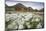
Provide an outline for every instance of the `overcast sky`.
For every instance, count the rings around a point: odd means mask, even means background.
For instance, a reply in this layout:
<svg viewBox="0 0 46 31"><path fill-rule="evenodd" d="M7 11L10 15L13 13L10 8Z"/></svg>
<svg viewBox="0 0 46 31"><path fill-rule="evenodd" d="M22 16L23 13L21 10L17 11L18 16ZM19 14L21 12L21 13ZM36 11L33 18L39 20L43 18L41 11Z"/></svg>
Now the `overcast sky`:
<svg viewBox="0 0 46 31"><path fill-rule="evenodd" d="M26 6L27 7L32 7L34 9L38 9L38 10L44 7L44 5L43 1L39 2L35 2L29 1L23 2L25 1L20 1L16 0L18 1L14 0L6 0L6 4L9 6L12 6L18 4L16 3L20 3Z"/></svg>
<svg viewBox="0 0 46 31"><path fill-rule="evenodd" d="M8 1L33 1L40 2L44 2L44 0L5 0Z"/></svg>

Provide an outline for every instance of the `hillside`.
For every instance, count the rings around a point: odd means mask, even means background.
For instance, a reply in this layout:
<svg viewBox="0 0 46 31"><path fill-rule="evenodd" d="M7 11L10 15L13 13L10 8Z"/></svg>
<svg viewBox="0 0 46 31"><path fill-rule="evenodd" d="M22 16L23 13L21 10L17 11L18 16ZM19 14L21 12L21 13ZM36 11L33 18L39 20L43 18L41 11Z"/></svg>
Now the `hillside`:
<svg viewBox="0 0 46 31"><path fill-rule="evenodd" d="M40 9L41 10L34 9L31 7L27 7L20 3L17 3L17 4L13 6L9 6L5 4L5 8L7 9L5 9L6 13L10 13L9 14L17 12L43 12L44 10L44 8Z"/></svg>

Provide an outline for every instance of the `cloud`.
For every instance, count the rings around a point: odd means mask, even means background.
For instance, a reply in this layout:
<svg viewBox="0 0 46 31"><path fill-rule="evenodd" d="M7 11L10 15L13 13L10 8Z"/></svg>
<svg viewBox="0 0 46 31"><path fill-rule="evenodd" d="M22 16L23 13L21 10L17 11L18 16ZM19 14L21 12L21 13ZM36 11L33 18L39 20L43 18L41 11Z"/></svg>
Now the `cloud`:
<svg viewBox="0 0 46 31"><path fill-rule="evenodd" d="M20 3L28 7L31 7L35 9L40 9L44 7L44 3L42 2L33 2L29 1L31 2L27 1L18 1L20 2L16 1L15 2L13 1L6 1L6 3L8 6L12 6L18 4L16 3Z"/></svg>
<svg viewBox="0 0 46 31"><path fill-rule="evenodd" d="M5 0L8 1L29 1L40 2L44 2L44 0Z"/></svg>

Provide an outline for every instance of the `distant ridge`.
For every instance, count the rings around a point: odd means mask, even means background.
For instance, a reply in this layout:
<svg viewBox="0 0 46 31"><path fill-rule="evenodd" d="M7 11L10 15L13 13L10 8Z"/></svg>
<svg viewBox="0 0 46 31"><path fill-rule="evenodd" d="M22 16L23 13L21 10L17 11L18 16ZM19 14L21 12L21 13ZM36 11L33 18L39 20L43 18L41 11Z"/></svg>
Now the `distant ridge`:
<svg viewBox="0 0 46 31"><path fill-rule="evenodd" d="M10 13L14 12L12 13L17 12L41 12L42 11L43 13L44 9L43 7L41 10L39 10L35 9L35 10L31 7L27 7L24 5L20 3L17 3L17 4L13 6L9 6L5 4L5 10L7 14L7 12Z"/></svg>

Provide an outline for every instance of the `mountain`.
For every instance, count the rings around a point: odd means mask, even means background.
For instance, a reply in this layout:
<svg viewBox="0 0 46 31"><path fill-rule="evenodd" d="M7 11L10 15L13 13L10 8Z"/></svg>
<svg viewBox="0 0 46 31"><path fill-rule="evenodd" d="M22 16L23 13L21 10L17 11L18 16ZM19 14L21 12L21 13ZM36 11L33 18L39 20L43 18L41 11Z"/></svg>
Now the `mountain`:
<svg viewBox="0 0 46 31"><path fill-rule="evenodd" d="M44 12L44 8L43 8L38 11L40 12Z"/></svg>
<svg viewBox="0 0 46 31"><path fill-rule="evenodd" d="M14 6L18 7L25 7L23 4L19 3Z"/></svg>
<svg viewBox="0 0 46 31"><path fill-rule="evenodd" d="M13 6L9 6L5 4L5 9L6 13L10 13L14 12L12 13L17 12L39 12L44 11L44 9L36 10L38 9L35 10L31 7L27 7L24 5L20 3L17 3L17 4Z"/></svg>
<svg viewBox="0 0 46 31"><path fill-rule="evenodd" d="M11 12L11 13L15 11L17 11L17 12L31 12L34 9L30 7L27 7L24 5L20 3L18 3L15 5L14 6L8 6L5 3L6 13L8 12L9 13ZM11 12L11 11L13 11Z"/></svg>
<svg viewBox="0 0 46 31"><path fill-rule="evenodd" d="M15 5L15 9L16 11L25 12L27 8L27 7L20 3L19 3Z"/></svg>
<svg viewBox="0 0 46 31"><path fill-rule="evenodd" d="M6 3L5 6L5 13L9 13L10 14L15 11L15 7L13 6L8 6Z"/></svg>

